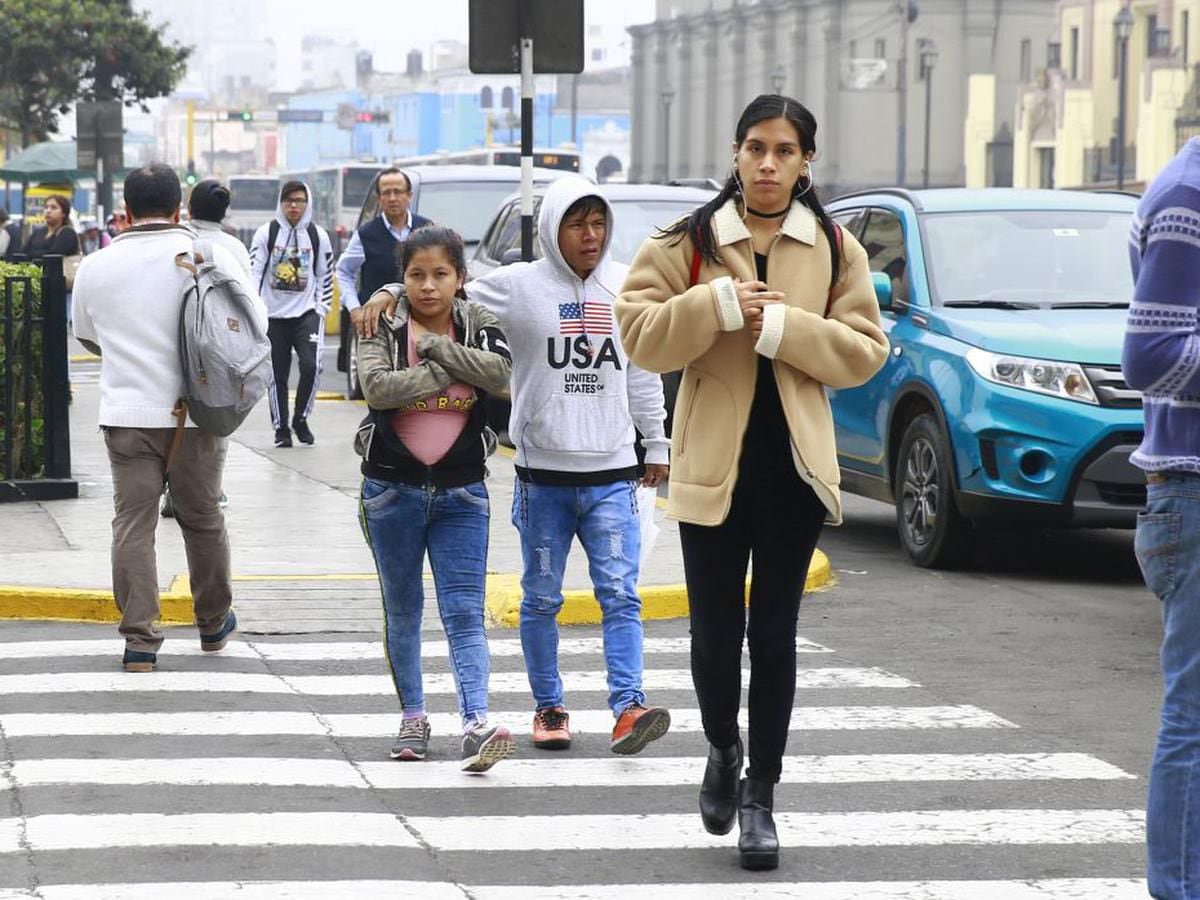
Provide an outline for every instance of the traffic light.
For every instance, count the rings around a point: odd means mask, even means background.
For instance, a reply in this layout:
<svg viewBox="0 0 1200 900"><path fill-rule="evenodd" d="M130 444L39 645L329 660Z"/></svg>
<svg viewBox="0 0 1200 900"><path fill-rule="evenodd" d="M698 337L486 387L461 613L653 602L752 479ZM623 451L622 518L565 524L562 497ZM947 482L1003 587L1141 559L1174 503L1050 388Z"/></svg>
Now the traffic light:
<svg viewBox="0 0 1200 900"><path fill-rule="evenodd" d="M227 110L227 119L234 121L251 122L254 118L254 114L252 110Z"/></svg>
<svg viewBox="0 0 1200 900"><path fill-rule="evenodd" d="M390 122L390 114L385 111L363 111L355 113L355 122L360 123L377 124Z"/></svg>
<svg viewBox="0 0 1200 900"><path fill-rule="evenodd" d="M195 168L195 164L194 160L189 159L187 165L187 171L185 177L185 182L189 187L195 185L198 180Z"/></svg>

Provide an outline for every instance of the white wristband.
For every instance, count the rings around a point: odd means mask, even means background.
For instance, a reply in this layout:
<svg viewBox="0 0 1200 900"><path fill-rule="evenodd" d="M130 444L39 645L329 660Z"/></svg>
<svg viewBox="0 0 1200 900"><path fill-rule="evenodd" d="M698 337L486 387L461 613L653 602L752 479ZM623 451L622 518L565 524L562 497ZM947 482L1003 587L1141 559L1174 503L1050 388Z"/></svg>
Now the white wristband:
<svg viewBox="0 0 1200 900"><path fill-rule="evenodd" d="M722 331L735 331L743 327L744 321L733 280L731 276L723 276L712 280L709 284L717 302Z"/></svg>
<svg viewBox="0 0 1200 900"><path fill-rule="evenodd" d="M773 359L777 354L783 338L786 316L786 307L781 302L764 306L761 333L755 345L755 351L760 354Z"/></svg>

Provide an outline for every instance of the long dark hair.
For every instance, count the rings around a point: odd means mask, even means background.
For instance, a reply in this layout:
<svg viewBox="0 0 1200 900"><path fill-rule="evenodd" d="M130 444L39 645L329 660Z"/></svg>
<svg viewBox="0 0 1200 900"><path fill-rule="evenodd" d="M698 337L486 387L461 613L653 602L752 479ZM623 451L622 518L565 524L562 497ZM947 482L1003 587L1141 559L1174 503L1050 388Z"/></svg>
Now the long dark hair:
<svg viewBox="0 0 1200 900"><path fill-rule="evenodd" d="M777 94L764 94L758 96L745 107L737 123L735 138L738 148L744 142L749 129L760 121L784 117L796 130L801 148L805 155L816 152L815 137L818 125L811 112L795 99ZM710 235L710 225L713 214L731 198L741 198L741 185L736 178L736 164L719 193L711 200L691 213L689 217L661 230L658 236L670 238L669 244L677 244L688 235L704 260L714 263L721 261ZM821 204L810 175L808 180L798 179L792 190L792 198L797 199L814 213L827 239L830 249L832 269L831 286L837 282L841 269L834 224Z"/></svg>
<svg viewBox="0 0 1200 900"><path fill-rule="evenodd" d="M464 244L460 235L451 228L433 225L412 230L407 240L398 246L397 251L400 265L399 272L401 282L414 254L421 250L436 248L443 249L458 275L465 279L467 273ZM455 294L462 299L466 299L465 288L460 287Z"/></svg>

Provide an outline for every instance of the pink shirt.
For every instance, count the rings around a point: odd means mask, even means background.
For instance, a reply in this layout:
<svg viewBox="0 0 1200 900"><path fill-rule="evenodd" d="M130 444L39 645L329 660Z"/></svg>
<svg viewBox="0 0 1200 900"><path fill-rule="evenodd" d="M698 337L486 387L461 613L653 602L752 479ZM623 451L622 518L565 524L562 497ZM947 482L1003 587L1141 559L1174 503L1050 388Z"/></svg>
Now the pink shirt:
<svg viewBox="0 0 1200 900"><path fill-rule="evenodd" d="M455 382L436 394L396 410L390 418L393 431L413 456L423 464L431 466L441 460L457 440L467 423L469 412L477 400L474 388L468 384ZM416 366L419 362L412 328L410 323L407 352L409 366ZM457 339L452 324L449 336L451 340Z"/></svg>

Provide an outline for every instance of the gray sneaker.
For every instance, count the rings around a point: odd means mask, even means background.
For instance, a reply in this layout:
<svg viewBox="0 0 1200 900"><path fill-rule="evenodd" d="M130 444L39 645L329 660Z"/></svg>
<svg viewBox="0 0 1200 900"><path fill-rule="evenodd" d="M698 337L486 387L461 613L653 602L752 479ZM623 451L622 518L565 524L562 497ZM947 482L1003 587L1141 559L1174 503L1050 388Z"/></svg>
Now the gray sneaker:
<svg viewBox="0 0 1200 900"><path fill-rule="evenodd" d="M515 751L515 743L510 732L502 726L489 727L486 723L477 723L473 728L465 733L462 742L462 755L461 770L470 773L482 773L488 770L496 763L513 755Z"/></svg>
<svg viewBox="0 0 1200 900"><path fill-rule="evenodd" d="M392 759L412 761L422 760L426 757L431 730L427 717L423 716L418 718L411 718L403 719L399 733L392 747L390 754Z"/></svg>

